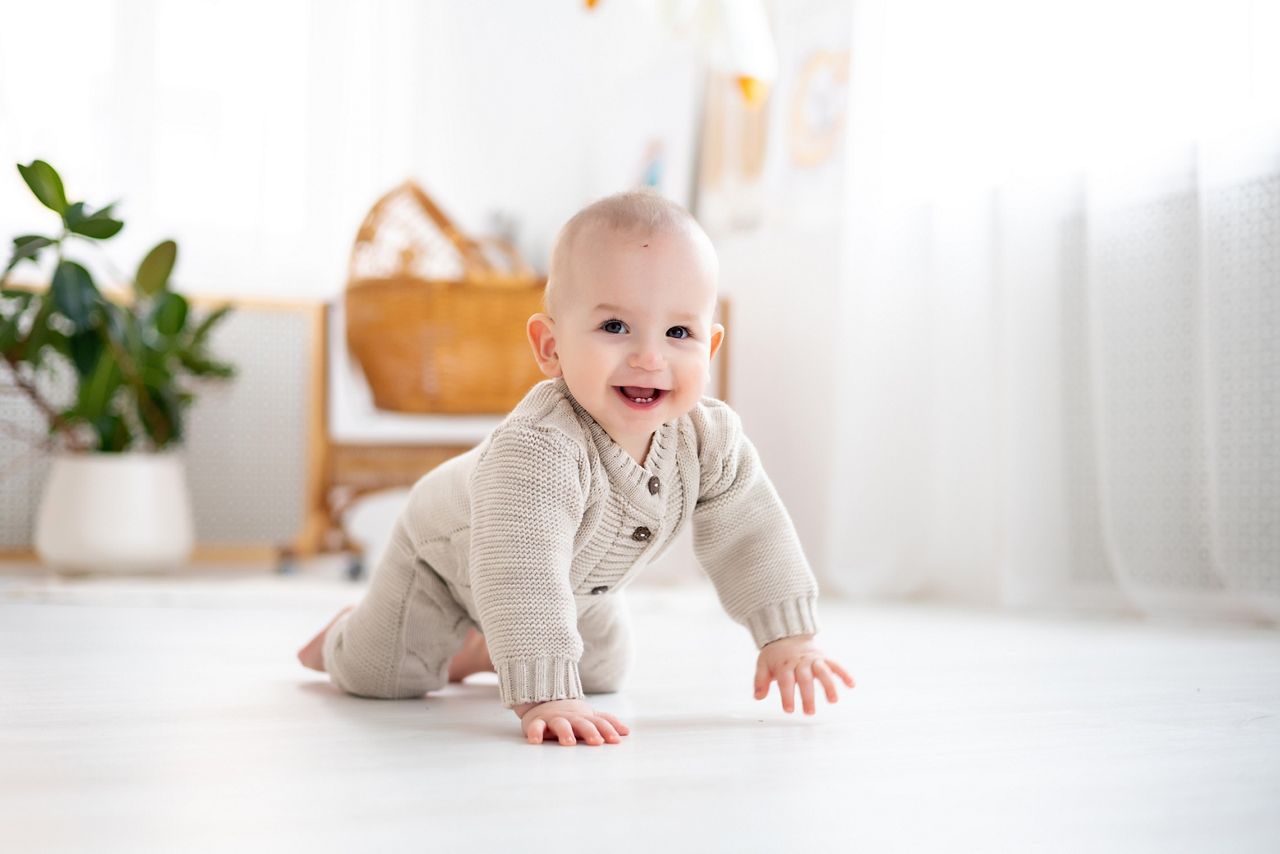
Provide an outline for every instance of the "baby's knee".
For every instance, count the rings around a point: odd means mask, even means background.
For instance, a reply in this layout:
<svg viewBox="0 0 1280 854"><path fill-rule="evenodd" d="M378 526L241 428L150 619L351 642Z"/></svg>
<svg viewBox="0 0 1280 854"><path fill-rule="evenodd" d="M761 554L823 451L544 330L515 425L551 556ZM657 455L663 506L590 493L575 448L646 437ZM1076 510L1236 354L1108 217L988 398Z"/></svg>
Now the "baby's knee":
<svg viewBox="0 0 1280 854"><path fill-rule="evenodd" d="M375 680L365 678L358 674L344 674L332 669L330 673L332 683L347 694L354 696L373 699L391 699L384 687Z"/></svg>
<svg viewBox="0 0 1280 854"><path fill-rule="evenodd" d="M367 656L362 656L347 648L344 638L339 634L334 643L327 645L325 661L332 683L347 694L372 699L406 699L420 697L433 687L423 668L412 669L388 667L386 662L382 662Z"/></svg>
<svg viewBox="0 0 1280 854"><path fill-rule="evenodd" d="M583 661L580 667L580 679L584 693L592 694L601 693L614 693L623 689L630 664L630 658L627 654L608 659L594 658Z"/></svg>
<svg viewBox="0 0 1280 854"><path fill-rule="evenodd" d="M382 674L354 669L341 671L335 670L329 671L333 684L348 694L368 699L411 699L423 696L428 690L425 685L413 684L406 684L404 680L392 680Z"/></svg>

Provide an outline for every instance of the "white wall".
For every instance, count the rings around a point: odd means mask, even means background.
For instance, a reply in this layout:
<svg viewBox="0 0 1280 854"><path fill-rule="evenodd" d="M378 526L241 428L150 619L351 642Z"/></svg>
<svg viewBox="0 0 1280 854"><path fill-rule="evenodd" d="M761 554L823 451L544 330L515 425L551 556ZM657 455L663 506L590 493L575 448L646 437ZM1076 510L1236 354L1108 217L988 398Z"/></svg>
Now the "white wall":
<svg viewBox="0 0 1280 854"><path fill-rule="evenodd" d="M60 169L72 196L102 203L120 198L126 229L112 242L110 257L125 276L152 244L171 235L182 247L175 281L189 292L326 298L341 292L354 231L372 202L406 177L415 176L467 232L483 232L497 210L518 220L520 247L541 268L554 229L583 203L634 184L646 142L656 132L684 142L672 149L663 189L687 203L699 71L697 42L670 30L652 3L612 2L588 12L582 3L501 1L481 3L328 0L258 3L56 0L39 4L0 2L0 15L28 23L0 30L0 237L53 228L56 219L31 199L12 164L41 157ZM31 36L39 27L57 33L56 42Z"/></svg>
<svg viewBox="0 0 1280 854"><path fill-rule="evenodd" d="M844 89L839 85L801 88L802 70L817 53L847 57L850 43L852 3L842 0L791 0L773 4L773 26L779 57L779 76L770 99L769 135L763 174L758 190L760 224L756 229L716 235L724 288L733 299L731 381L732 402L793 519L806 552L821 582L836 558L832 551L834 519L830 513L837 436L833 417L843 366L838 362L843 331L838 322L845 261L847 148L843 140L849 120ZM830 158L818 164L801 165L793 132L797 115L845 128Z"/></svg>

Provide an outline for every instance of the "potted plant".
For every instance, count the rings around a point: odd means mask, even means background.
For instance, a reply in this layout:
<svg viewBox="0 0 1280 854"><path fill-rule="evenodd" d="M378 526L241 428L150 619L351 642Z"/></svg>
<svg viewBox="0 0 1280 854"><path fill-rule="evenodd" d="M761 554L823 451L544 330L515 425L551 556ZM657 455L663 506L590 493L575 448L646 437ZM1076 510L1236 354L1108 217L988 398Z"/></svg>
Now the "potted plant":
<svg viewBox="0 0 1280 854"><path fill-rule="evenodd" d="M195 398L191 378L230 378L235 368L211 357L206 348L210 332L231 310L225 305L197 319L187 300L169 286L178 248L172 240L161 241L142 260L126 294L113 297L100 291L87 267L67 257L68 248L95 246L117 234L125 224L113 213L114 204L94 210L83 202L69 203L59 173L45 161L38 160L17 169L37 200L62 218L55 235L26 234L13 238L13 252L0 280L0 371L46 420L49 430L38 444L54 457L36 519L35 548L42 561L56 568L83 571L106 570L145 571L178 566L190 555L194 533L181 446L185 411ZM34 264L53 254L52 282L46 290L10 285L10 273L25 262Z"/></svg>

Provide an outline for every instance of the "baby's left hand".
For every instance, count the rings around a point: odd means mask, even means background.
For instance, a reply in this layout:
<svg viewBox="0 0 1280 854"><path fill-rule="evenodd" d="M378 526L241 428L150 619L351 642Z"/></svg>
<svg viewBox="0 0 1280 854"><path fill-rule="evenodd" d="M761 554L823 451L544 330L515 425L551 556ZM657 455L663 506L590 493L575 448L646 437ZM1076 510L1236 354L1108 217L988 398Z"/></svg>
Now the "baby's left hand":
<svg viewBox="0 0 1280 854"><path fill-rule="evenodd" d="M815 676L823 683L829 704L838 700L833 674L841 679L850 688L855 686L854 680L839 664L825 656L812 641L813 635L806 634L784 638L771 642L760 650L755 679L755 698L759 700L767 696L771 680L778 683L783 709L788 713L794 712L794 688L799 685L805 714L815 714L814 689Z"/></svg>

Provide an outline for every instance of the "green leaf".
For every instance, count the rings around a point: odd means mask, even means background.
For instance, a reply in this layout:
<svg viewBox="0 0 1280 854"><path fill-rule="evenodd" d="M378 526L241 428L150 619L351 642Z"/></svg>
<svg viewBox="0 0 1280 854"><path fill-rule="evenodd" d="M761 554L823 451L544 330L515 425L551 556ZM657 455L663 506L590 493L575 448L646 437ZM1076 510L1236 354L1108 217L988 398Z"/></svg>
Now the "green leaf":
<svg viewBox="0 0 1280 854"><path fill-rule="evenodd" d="M38 235L23 235L13 238L14 252L5 269L6 274L24 260L30 259L34 262L37 258L39 252L48 246L55 245L58 241Z"/></svg>
<svg viewBox="0 0 1280 854"><path fill-rule="evenodd" d="M86 269L75 262L63 260L55 271L51 289L54 302L58 310L73 322L78 329L86 329L91 325L94 306L101 302L102 298Z"/></svg>
<svg viewBox="0 0 1280 854"><path fill-rule="evenodd" d="M108 349L103 351L91 375L80 386L78 400L78 411L85 420L93 421L105 415L111 399L123 380L122 373L112 353Z"/></svg>
<svg viewBox="0 0 1280 854"><path fill-rule="evenodd" d="M108 452L121 452L127 449L132 441L132 437L126 424L120 416L109 414L92 421L92 425L99 438L99 451Z"/></svg>
<svg viewBox="0 0 1280 854"><path fill-rule="evenodd" d="M181 295L167 290L159 299L153 311L153 321L156 329L163 335L174 336L181 332L185 325L189 309L188 301Z"/></svg>
<svg viewBox="0 0 1280 854"><path fill-rule="evenodd" d="M32 300L37 303L38 308L31 325L22 343L18 349L18 359L38 369L45 354L44 349L51 333L48 322L54 308L52 299L36 297Z"/></svg>
<svg viewBox="0 0 1280 854"><path fill-rule="evenodd" d="M120 314L123 320L124 330L122 341L126 351L135 361L141 359L146 349L144 331L137 316L130 309L123 309Z"/></svg>
<svg viewBox="0 0 1280 854"><path fill-rule="evenodd" d="M110 339L118 342L126 340L126 322L125 317L127 310L123 307L105 299L100 306L104 319L105 331Z"/></svg>
<svg viewBox="0 0 1280 854"><path fill-rule="evenodd" d="M232 306L228 304L220 307L209 314L197 327L191 339L191 347L195 349L200 348L205 343L205 339L213 327L231 312Z"/></svg>
<svg viewBox="0 0 1280 854"><path fill-rule="evenodd" d="M89 212L84 202L77 202L69 207L62 218L69 231L84 236L96 239L106 239L112 237L123 228L124 223L112 217L111 213L114 203L94 212Z"/></svg>
<svg viewBox="0 0 1280 854"><path fill-rule="evenodd" d="M67 208L67 201L61 178L55 169L43 160L35 160L27 166L18 165L18 169L23 179L36 197L43 205L61 215L65 213Z"/></svg>
<svg viewBox="0 0 1280 854"><path fill-rule="evenodd" d="M174 379L171 367L173 361L170 357L171 343L173 339L165 338L159 338L159 347L147 347L136 363L136 370L144 384L157 388L166 388L173 384Z"/></svg>
<svg viewBox="0 0 1280 854"><path fill-rule="evenodd" d="M150 407L145 406L139 401L139 418L146 432L158 448L162 448L170 443L180 440L182 429L180 407L171 389L146 386L145 393L150 403Z"/></svg>
<svg viewBox="0 0 1280 854"><path fill-rule="evenodd" d="M20 336L19 320L21 314L16 314L11 317L0 316L0 356L7 356L10 350L18 343Z"/></svg>
<svg viewBox="0 0 1280 854"><path fill-rule="evenodd" d="M108 239L118 233L125 226L122 221L111 219L85 221L73 231L81 235L98 240Z"/></svg>
<svg viewBox="0 0 1280 854"><path fill-rule="evenodd" d="M193 375L203 377L231 378L235 376L236 370L234 366L209 359L204 353L184 350L179 352L178 357L183 366Z"/></svg>
<svg viewBox="0 0 1280 854"><path fill-rule="evenodd" d="M15 247L15 253L21 250L24 250L29 253L57 243L56 239L47 237L40 235L21 235L13 238L13 242Z"/></svg>
<svg viewBox="0 0 1280 854"><path fill-rule="evenodd" d="M105 346L100 330L96 329L80 330L69 337L69 348L72 360L80 377L85 378L92 374L98 365Z"/></svg>
<svg viewBox="0 0 1280 854"><path fill-rule="evenodd" d="M162 364L153 362L143 365L139 370L140 378L146 384L158 388L164 387L172 383L173 377L169 370Z"/></svg>
<svg viewBox="0 0 1280 854"><path fill-rule="evenodd" d="M236 374L236 367L228 363L213 361L209 361L206 366L207 370L205 375L220 378L233 378Z"/></svg>
<svg viewBox="0 0 1280 854"><path fill-rule="evenodd" d="M155 246L140 263L135 279L136 289L141 295L152 296L165 289L176 261L177 245L173 240L165 240Z"/></svg>
<svg viewBox="0 0 1280 854"><path fill-rule="evenodd" d="M51 349L69 359L73 358L69 336L60 330L55 328L51 324L46 341L46 347Z"/></svg>

